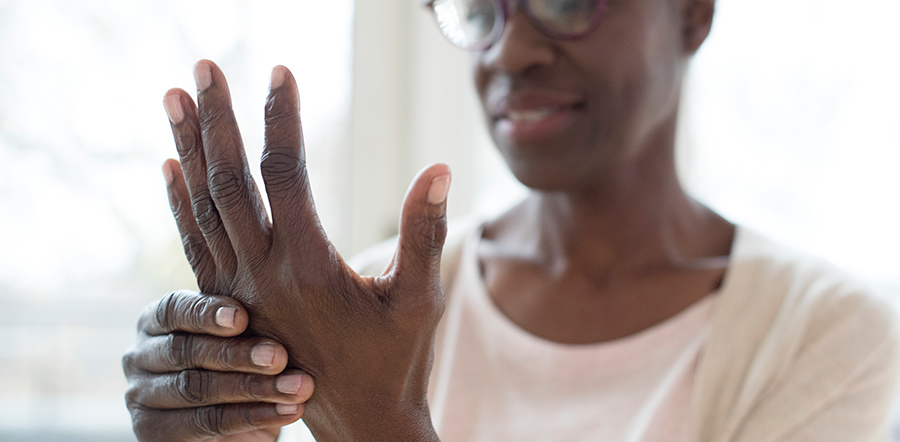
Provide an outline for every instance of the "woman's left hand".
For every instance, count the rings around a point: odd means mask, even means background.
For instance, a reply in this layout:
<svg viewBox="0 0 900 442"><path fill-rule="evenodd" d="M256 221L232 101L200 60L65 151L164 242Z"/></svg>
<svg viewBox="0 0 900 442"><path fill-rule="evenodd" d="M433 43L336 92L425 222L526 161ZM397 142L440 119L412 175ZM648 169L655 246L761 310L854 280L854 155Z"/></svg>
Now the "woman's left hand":
<svg viewBox="0 0 900 442"><path fill-rule="evenodd" d="M446 233L446 198L451 173L445 165L433 165L420 172L408 190L401 213L399 245L391 266L379 277L360 276L350 269L327 238L319 222L311 194L305 160L296 82L285 67L275 67L265 112L265 145L261 167L272 215L270 224L259 192L251 176L237 128L224 75L211 61L200 61L195 67L199 106L182 90L170 90L165 101L182 164L171 160L164 166L171 205L191 263L203 293L229 296L241 302L249 312L251 332L283 342L288 351L292 367L301 369L315 378L316 388L303 418L319 442L357 440L377 441L436 440L425 395L433 357L434 333L445 306L439 271L441 253Z"/></svg>

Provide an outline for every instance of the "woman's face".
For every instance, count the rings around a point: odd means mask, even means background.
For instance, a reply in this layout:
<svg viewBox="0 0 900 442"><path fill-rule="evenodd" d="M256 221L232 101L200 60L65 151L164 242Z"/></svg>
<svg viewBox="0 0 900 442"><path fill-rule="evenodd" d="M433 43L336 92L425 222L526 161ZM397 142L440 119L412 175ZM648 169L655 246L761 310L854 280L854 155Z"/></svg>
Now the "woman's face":
<svg viewBox="0 0 900 442"><path fill-rule="evenodd" d="M554 40L534 28L521 7L512 12L499 41L489 48L475 54L475 80L492 136L516 177L528 187L546 190L561 190L586 188L625 172L636 160L655 146L660 149L659 134L674 125L683 68L686 57L677 3L670 0L610 0L601 25L585 38L573 41Z"/></svg>

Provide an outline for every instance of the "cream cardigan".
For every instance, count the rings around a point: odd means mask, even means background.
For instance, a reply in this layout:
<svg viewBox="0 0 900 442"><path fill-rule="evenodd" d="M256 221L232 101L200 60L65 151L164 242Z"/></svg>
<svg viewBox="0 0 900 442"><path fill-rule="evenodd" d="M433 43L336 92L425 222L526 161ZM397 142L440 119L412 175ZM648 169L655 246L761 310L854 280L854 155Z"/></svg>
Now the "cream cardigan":
<svg viewBox="0 0 900 442"><path fill-rule="evenodd" d="M693 442L887 441L890 433L890 411L900 367L897 324L892 309L861 286L826 263L797 253L778 245L747 229L738 227L729 267L711 318L711 331L696 372L688 439ZM452 226L444 250L442 273L446 293L458 267L464 240L476 225ZM389 240L354 259L354 267L364 274L381 274L393 255L394 243ZM437 333L439 347L448 317L453 312L449 309Z"/></svg>

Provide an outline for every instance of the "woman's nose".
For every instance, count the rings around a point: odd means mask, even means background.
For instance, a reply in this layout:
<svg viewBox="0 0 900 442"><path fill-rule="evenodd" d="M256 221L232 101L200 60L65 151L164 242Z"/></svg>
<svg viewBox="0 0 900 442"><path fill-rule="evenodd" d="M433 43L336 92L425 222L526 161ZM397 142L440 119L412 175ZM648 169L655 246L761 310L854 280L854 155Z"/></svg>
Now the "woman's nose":
<svg viewBox="0 0 900 442"><path fill-rule="evenodd" d="M535 67L551 65L554 61L556 56L552 39L546 36L534 27L526 13L523 6L514 1L509 7L509 14L500 38L480 55L479 62L483 68L507 74L517 74L525 72Z"/></svg>

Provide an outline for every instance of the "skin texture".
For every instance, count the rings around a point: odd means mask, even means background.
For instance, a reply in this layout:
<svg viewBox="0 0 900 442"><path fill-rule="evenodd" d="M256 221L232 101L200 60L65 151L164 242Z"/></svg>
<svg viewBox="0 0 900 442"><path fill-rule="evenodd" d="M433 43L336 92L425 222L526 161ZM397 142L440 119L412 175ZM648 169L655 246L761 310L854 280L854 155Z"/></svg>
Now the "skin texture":
<svg viewBox="0 0 900 442"><path fill-rule="evenodd" d="M194 67L198 88L197 107L186 92L172 89L165 100L182 164L172 160L165 165L170 201L188 256L203 293L231 297L244 307L250 319L247 336L274 337L283 344L289 356L288 366L304 371L316 380L315 395L305 405L304 420L319 441L378 440L392 441L437 439L430 422L426 393L433 356L434 331L445 306L438 267L446 231L446 202L450 173L446 165L427 166L412 182L402 208L399 245L391 266L379 277L362 277L351 270L329 242L318 220L306 171L297 87L292 74L280 65L273 70L272 86L266 106L265 144L261 167L272 214L271 223L250 173L235 121L225 77L214 63L202 60ZM162 435L146 428L159 428L161 417L138 412L134 417L136 432L142 441L205 440L214 435L208 426L191 423L177 428L174 435ZM157 404L142 399L142 388L136 387L129 399L133 411ZM235 418L255 423L262 418L225 415L218 426L233 427ZM219 373L215 381L221 386L227 375ZM206 399L217 403L215 394Z"/></svg>
<svg viewBox="0 0 900 442"><path fill-rule="evenodd" d="M611 0L602 24L583 40L557 41L538 33L521 11L514 11L499 42L473 56L475 82L495 141L516 177L534 190L526 201L487 226L478 252L486 284L499 308L528 332L562 343L597 343L635 333L677 313L715 289L722 279L735 227L684 194L675 174L674 139L680 85L687 61L705 39L711 26L715 0ZM306 176L296 88L291 75L276 68L273 88L266 107L266 145L262 167L274 219L270 224L250 175L230 106L224 75L210 62L201 61L199 78L198 108L183 90L170 90L184 116L172 123L181 163L166 163L170 199L188 258L208 299L240 301L251 321L241 339L271 338L283 343L291 368L302 370L315 379L315 393L299 412L318 440L437 440L429 418L425 394L431 366L434 331L444 307L438 269L445 228L444 205L426 202L434 178L450 173L444 165L427 168L414 180L402 209L400 246L392 264L381 277L363 277L348 269L319 226ZM140 441L195 441L217 435L169 412L147 412L146 393L152 382L160 395L178 396L145 361L164 358L171 349L149 344L154 336L170 340L172 330L215 335L215 329L142 327L146 335L124 361L131 386L129 401ZM505 102L534 103L534 96L576 103L563 131L529 140L508 136L496 112ZM247 354L236 352L233 361L209 369L214 392L202 398L208 404L227 403L222 387L228 373ZM274 441L273 431L230 431L236 441ZM221 428L247 428L246 417L222 414ZM174 310L174 322L190 323L190 309ZM166 425L173 434L161 435L146 430ZM177 373L187 367L171 366L166 373Z"/></svg>
<svg viewBox="0 0 900 442"><path fill-rule="evenodd" d="M250 320L243 307L233 299L187 292L173 292L145 309L138 323L139 341L122 359L129 386L126 399L133 419L135 432L140 440L204 440L223 435L241 434L214 439L219 442L259 442L276 440L280 427L299 419L314 388L312 378L298 370L285 370L288 359L287 352L278 342L265 338L241 336ZM292 375L303 376L299 388L292 393L279 392L278 379ZM221 309L234 309L231 323L223 326L216 322L217 314ZM255 363L252 352L258 348L270 348L271 356ZM296 411L287 415L279 414L276 404L296 405Z"/></svg>

